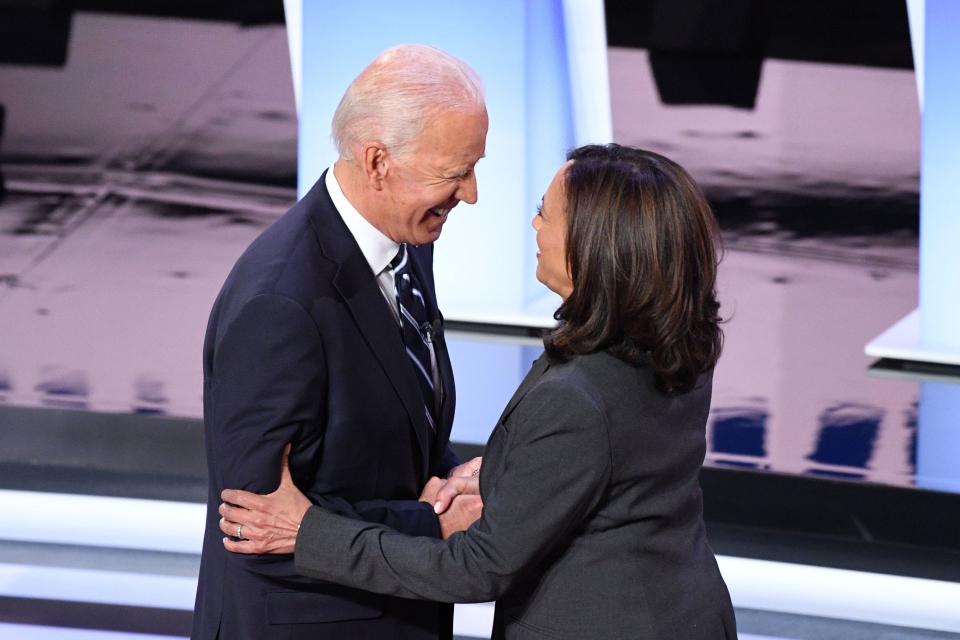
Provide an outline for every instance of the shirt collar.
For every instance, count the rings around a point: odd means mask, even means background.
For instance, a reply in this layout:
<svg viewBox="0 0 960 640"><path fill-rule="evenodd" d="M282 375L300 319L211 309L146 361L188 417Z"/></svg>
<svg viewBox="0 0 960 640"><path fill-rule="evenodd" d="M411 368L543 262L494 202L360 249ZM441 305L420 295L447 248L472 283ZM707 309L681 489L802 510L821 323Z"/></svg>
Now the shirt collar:
<svg viewBox="0 0 960 640"><path fill-rule="evenodd" d="M399 244L390 239L368 221L348 200L344 194L334 174L334 169L332 165L326 172L325 185L333 203L371 268L374 275L378 275L387 268L399 249Z"/></svg>

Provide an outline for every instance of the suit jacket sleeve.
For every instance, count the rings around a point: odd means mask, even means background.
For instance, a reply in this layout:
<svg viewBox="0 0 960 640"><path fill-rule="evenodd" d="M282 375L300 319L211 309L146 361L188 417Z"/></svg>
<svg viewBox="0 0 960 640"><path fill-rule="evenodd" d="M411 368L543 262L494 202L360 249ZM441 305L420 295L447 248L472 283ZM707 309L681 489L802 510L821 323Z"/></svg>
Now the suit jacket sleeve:
<svg viewBox="0 0 960 640"><path fill-rule="evenodd" d="M293 442L292 468L297 458L297 447L308 425L318 424L325 400L320 391L327 385L323 350L315 324L297 302L281 295L261 294L246 302L229 322L218 338L213 355L211 393L213 423L208 430L215 440L212 447L221 475L221 486L259 493L270 493L279 485L281 455L285 444Z"/></svg>
<svg viewBox="0 0 960 640"><path fill-rule="evenodd" d="M488 492L484 486L484 515L465 532L453 535L446 541L404 535L382 526L350 520L316 507L307 512L297 539L295 558L297 571L308 576L391 595L449 602L478 602L496 599L520 577L539 570L539 563L570 540L601 499L610 476L610 447L604 415L585 391L567 383L553 382L536 385L514 410L504 428L512 431L502 473Z"/></svg>
<svg viewBox="0 0 960 640"><path fill-rule="evenodd" d="M279 483L281 455L286 444L292 442L291 472L295 480L310 472L312 462L304 450L323 437L326 411L326 365L318 328L298 302L280 295L262 294L247 302L221 335L215 348L211 391L213 424L209 430L215 440L211 447L217 459L221 488L237 488L262 494L274 491ZM412 500L400 501L376 500L355 504L330 496L325 499L325 504L350 516L388 524L396 529L414 534L439 536L438 521L429 505ZM289 556L246 556L251 570L279 577L294 577L296 573Z"/></svg>
<svg viewBox="0 0 960 640"><path fill-rule="evenodd" d="M451 445L448 442L435 474L439 477L446 478L453 469L461 463L459 458L453 450Z"/></svg>

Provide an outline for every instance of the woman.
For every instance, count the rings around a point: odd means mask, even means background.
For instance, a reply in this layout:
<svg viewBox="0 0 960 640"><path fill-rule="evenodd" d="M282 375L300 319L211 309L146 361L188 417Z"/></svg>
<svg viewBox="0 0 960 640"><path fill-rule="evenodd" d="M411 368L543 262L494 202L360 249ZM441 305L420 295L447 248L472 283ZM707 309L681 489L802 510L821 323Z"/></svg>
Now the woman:
<svg viewBox="0 0 960 640"><path fill-rule="evenodd" d="M242 525L247 542L224 541L229 549L241 552L294 552L297 571L307 576L390 595L450 602L497 601L493 638L665 638L686 640L736 638L734 617L728 594L705 536L698 473L703 462L712 370L720 353L721 337L715 288L717 231L713 216L699 188L680 166L655 153L614 145L583 147L572 152L551 183L533 223L538 235L538 279L564 299L555 315L560 325L545 337L545 354L537 361L505 409L486 446L478 487L484 503L483 514L469 529L444 540L405 536L381 525L348 519L311 505L288 480L270 497L227 490L222 509L222 530L232 534Z"/></svg>

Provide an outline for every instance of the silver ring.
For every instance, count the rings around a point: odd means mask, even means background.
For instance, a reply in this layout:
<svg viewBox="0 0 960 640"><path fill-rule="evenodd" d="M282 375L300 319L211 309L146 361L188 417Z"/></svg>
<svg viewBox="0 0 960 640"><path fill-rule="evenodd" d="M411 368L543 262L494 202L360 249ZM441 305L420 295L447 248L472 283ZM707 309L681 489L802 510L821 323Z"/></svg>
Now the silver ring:
<svg viewBox="0 0 960 640"><path fill-rule="evenodd" d="M478 477L480 474L480 469L478 468L472 472L472 477Z"/></svg>
<svg viewBox="0 0 960 640"><path fill-rule="evenodd" d="M243 525L241 523L237 528L236 534L236 538L241 539L243 539L242 533L242 529Z"/></svg>

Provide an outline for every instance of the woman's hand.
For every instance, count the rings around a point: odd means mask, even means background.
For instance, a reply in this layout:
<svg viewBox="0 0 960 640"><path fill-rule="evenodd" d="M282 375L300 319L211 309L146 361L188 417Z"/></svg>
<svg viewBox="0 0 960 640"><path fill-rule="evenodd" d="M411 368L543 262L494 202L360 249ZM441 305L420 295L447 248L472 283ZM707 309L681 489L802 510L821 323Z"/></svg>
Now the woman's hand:
<svg viewBox="0 0 960 640"><path fill-rule="evenodd" d="M280 485L272 494L262 495L240 490L225 489L221 494L222 503L219 508L221 531L239 540L224 538L223 542L226 549L232 552L250 554L290 554L294 552L297 533L304 515L312 503L293 483L289 468L289 444L282 455Z"/></svg>
<svg viewBox="0 0 960 640"><path fill-rule="evenodd" d="M475 457L469 461L457 466L450 471L447 477L449 478L458 477L475 477L479 475L482 464L482 457Z"/></svg>

